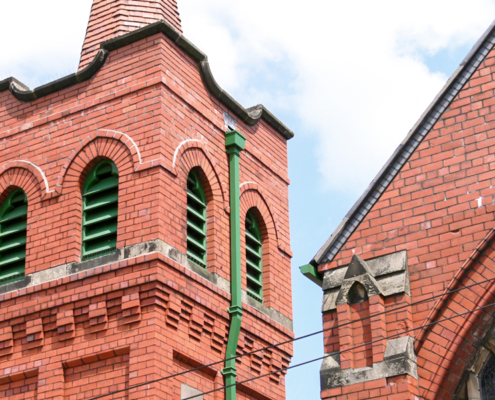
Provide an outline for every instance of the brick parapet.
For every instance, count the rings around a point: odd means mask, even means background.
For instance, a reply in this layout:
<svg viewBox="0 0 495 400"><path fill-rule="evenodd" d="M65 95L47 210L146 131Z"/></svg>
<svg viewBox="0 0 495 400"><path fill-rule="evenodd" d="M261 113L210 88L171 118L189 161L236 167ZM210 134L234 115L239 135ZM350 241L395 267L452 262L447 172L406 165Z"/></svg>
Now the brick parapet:
<svg viewBox="0 0 495 400"><path fill-rule="evenodd" d="M33 136L40 141L39 129L48 128L47 134L54 131L62 122L62 127L69 125L68 132L73 132L76 124L87 131L84 121L95 121L98 130L111 124L112 115L116 117L115 122L120 126L111 128L124 132L135 131L133 137L146 154L147 146L141 142L143 127L136 126L145 119L161 123L154 114L162 114L165 122L170 120L169 112L178 108L181 102L186 103L206 127L196 126L200 134L198 138L202 139L211 135L211 129L203 129L212 124L221 132L225 131L222 110L228 111L206 91L199 75L196 65L179 50L175 49L170 39L158 34L128 46L136 48L131 52L126 48L112 52L105 65L90 82L86 82L76 85L72 88L29 103L12 102L12 95L8 92L0 92L4 110L24 117L10 119L0 118L0 132L6 138L15 134L29 131L29 137ZM276 175L282 173L282 178L287 182L287 163L284 139L261 121L261 130L238 121L241 130L253 133L260 131L256 140L265 140L261 144L248 142L247 150ZM188 91L197 90L192 96L177 88L185 83L178 83L185 71L191 76L197 75ZM182 60L179 65L170 64L171 60L167 57L155 54L157 47L166 47L162 52L173 51L179 52ZM174 149L180 144L180 137L170 148L171 152L162 154L170 166ZM153 115L140 112L140 119L131 118L138 114L137 103ZM175 137L183 135L175 126L166 133ZM167 103L164 99L168 97L174 107L164 107ZM141 57L142 62L136 63L134 57ZM198 105L196 98L207 104ZM120 52L125 50L124 54L117 56ZM276 153L271 153L271 149L276 149ZM157 92L162 92L162 99ZM134 74L128 75L130 69ZM119 100L125 104L115 103ZM161 87L167 90L163 93ZM221 140L217 143L221 147ZM280 160L281 164L274 164Z"/></svg>

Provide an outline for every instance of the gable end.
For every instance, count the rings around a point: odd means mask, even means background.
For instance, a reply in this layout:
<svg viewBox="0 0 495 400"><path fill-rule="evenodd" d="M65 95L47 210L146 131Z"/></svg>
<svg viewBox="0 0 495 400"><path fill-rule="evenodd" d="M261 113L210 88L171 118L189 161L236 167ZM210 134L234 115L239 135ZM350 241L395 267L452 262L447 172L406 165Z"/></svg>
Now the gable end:
<svg viewBox="0 0 495 400"><path fill-rule="evenodd" d="M326 263L331 262L395 178L402 168L461 90L495 45L495 20L475 45L424 113L376 176L365 191L353 206L336 229L314 257L310 263L315 266Z"/></svg>

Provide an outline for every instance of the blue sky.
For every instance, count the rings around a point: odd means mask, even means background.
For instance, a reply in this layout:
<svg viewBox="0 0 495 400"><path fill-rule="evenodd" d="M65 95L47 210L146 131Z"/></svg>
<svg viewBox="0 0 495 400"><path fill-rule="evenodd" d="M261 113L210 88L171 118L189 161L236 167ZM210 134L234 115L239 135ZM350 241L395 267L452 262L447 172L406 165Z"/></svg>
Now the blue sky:
<svg viewBox="0 0 495 400"><path fill-rule="evenodd" d="M495 0L471 0L468 8L463 0L445 0L408 2L359 0L354 2L257 0L238 2L223 0L178 0L185 36L208 55L213 73L219 84L246 107L262 103L295 132L295 138L289 142L290 212L292 249L294 253L292 272L295 332L297 336L321 329L321 289L298 273L298 267L309 262L413 125L470 49L495 17ZM12 75L32 88L76 71L91 4L91 0L26 0L22 2L0 2L0 14L9 16L0 25L2 56L0 60L0 80ZM319 362L289 372L287 379L288 400L319 399ZM295 343L294 363L321 356L323 349L321 336ZM16 15L22 15L23 30L19 30Z"/></svg>

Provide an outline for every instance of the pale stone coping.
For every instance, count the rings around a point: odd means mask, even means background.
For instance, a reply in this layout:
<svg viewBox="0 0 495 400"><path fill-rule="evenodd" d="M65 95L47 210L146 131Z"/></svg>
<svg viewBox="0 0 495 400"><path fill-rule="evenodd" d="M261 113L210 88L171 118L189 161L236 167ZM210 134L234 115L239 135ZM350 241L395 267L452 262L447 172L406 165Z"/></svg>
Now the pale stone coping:
<svg viewBox="0 0 495 400"><path fill-rule="evenodd" d="M38 285L109 264L153 253L158 252L178 263L210 282L226 293L230 294L230 282L226 279L215 273L211 273L188 260L186 255L160 239L155 239L147 242L140 243L126 247L117 249L114 253L79 263L72 263L61 265L27 275L23 280L13 283L0 286L0 294L3 294ZM293 332L293 321L281 313L271 307L267 307L251 298L247 295L246 291L242 290L242 301L268 317L268 318Z"/></svg>
<svg viewBox="0 0 495 400"><path fill-rule="evenodd" d="M321 391L325 390L360 383L407 374L418 380L416 356L414 352L414 339L410 336L404 336L399 338L389 339L387 343L383 362L374 363L371 367L353 368L342 370L340 366L340 353L334 354L328 353L323 360L320 370Z"/></svg>
<svg viewBox="0 0 495 400"><path fill-rule="evenodd" d="M354 256L350 264L345 266L324 272L322 288L324 292L322 304L322 312L335 310L338 304L345 302L347 293L356 280L366 288L368 296L379 294L383 296L389 296L404 293L410 296L410 283L407 257L407 253L405 250L374 258L375 259L362 260L358 256ZM360 271L355 270L357 267Z"/></svg>
<svg viewBox="0 0 495 400"><path fill-rule="evenodd" d="M180 400L192 398L193 395L194 397L195 395L194 400L202 400L204 399L203 392L200 391L186 384L182 383L181 384Z"/></svg>

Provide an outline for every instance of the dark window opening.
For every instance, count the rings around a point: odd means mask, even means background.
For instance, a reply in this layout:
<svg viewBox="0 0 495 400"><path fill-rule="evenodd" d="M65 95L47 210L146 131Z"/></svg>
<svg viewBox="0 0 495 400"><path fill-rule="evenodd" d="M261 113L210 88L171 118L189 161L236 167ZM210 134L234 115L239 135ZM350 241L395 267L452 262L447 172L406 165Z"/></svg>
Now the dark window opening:
<svg viewBox="0 0 495 400"><path fill-rule="evenodd" d="M368 300L368 296L367 292L365 288L361 283L357 282L355 282L350 289L348 294L349 304L356 304L364 302Z"/></svg>
<svg viewBox="0 0 495 400"><path fill-rule="evenodd" d="M483 366L479 376L480 390L482 400L495 400L495 355L491 354L488 359Z"/></svg>

